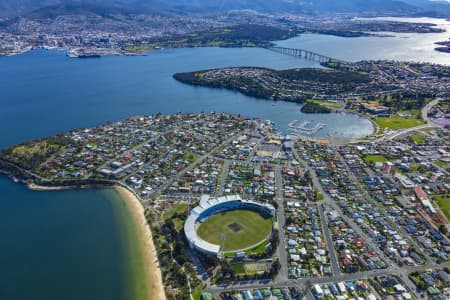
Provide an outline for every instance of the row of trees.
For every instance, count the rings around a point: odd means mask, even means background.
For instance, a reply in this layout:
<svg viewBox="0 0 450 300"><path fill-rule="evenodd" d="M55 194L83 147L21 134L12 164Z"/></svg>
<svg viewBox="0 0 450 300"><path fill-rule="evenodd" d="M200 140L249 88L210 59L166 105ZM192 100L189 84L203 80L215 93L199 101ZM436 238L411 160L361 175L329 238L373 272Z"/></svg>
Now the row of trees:
<svg viewBox="0 0 450 300"><path fill-rule="evenodd" d="M175 213L164 220L161 220L160 226L153 226L152 230L154 241L158 251L158 257L166 289L166 295L168 299L185 299L189 292L188 279L192 289L194 289L202 283L196 278L196 273L187 255L188 247L184 235L183 229L177 230L174 220L179 220L184 221L187 217L187 212L182 213ZM160 217L154 215L147 209L146 217L149 224Z"/></svg>
<svg viewBox="0 0 450 300"><path fill-rule="evenodd" d="M19 166L28 170L33 170L48 159L53 155L59 152L68 145L73 142L70 138L68 138L63 135L58 135L24 143L0 151L0 158L18 165Z"/></svg>

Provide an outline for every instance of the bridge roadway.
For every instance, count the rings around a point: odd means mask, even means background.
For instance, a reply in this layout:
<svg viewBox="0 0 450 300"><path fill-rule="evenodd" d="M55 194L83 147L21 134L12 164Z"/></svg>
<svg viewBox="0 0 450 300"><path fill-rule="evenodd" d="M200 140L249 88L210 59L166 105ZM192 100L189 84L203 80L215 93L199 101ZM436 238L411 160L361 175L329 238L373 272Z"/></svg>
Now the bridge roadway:
<svg viewBox="0 0 450 300"><path fill-rule="evenodd" d="M273 46L268 46L270 47L266 47L266 49L283 54L301 58L313 61L316 61L320 63L332 62L349 63L349 62L344 61L340 60L324 55L311 51L302 49Z"/></svg>

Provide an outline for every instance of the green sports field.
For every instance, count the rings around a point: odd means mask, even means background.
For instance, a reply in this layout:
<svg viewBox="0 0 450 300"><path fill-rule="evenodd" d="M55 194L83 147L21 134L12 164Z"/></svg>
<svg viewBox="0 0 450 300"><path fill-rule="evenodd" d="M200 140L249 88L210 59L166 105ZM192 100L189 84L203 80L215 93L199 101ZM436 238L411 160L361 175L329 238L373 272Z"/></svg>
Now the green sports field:
<svg viewBox="0 0 450 300"><path fill-rule="evenodd" d="M415 118L407 118L394 115L395 116L387 117L378 117L373 120L382 128L388 128L394 130L406 128L409 128L417 126L424 124L424 122Z"/></svg>
<svg viewBox="0 0 450 300"><path fill-rule="evenodd" d="M253 245L263 240L272 230L272 218L265 218L257 212L243 209L244 210L234 210L216 214L210 217L199 226L197 233L202 239L211 243L220 245L221 243L220 237L222 233L225 233L226 237L224 245L225 251L233 251L245 248Z"/></svg>

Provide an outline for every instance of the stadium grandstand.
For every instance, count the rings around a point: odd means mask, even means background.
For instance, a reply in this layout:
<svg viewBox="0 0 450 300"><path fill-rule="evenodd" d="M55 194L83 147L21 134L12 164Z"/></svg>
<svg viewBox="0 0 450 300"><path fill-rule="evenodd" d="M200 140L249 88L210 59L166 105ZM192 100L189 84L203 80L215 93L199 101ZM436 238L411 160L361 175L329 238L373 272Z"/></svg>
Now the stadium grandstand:
<svg viewBox="0 0 450 300"><path fill-rule="evenodd" d="M238 195L234 195L218 197L211 197L208 195L201 196L199 205L191 211L184 225L184 232L191 248L205 254L218 256L220 252L220 245L209 243L198 236L197 231L198 226L209 217L215 214L227 211L239 209L244 209L256 211L267 217L273 217L275 214L275 209L272 205L248 200L244 200Z"/></svg>

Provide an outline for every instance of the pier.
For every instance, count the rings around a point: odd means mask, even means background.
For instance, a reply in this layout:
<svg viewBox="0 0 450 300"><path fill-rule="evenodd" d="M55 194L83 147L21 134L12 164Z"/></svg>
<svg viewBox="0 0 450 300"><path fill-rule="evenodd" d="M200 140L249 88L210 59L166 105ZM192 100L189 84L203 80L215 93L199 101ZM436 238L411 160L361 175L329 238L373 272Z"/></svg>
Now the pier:
<svg viewBox="0 0 450 300"><path fill-rule="evenodd" d="M291 133L292 134L300 136L305 135L314 135L326 126L326 124L318 122L312 127L308 127L311 123L311 121L306 121L306 120L299 124L297 124L301 121L295 120L288 125L288 128Z"/></svg>

